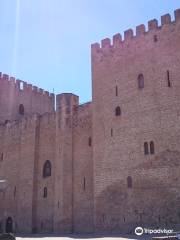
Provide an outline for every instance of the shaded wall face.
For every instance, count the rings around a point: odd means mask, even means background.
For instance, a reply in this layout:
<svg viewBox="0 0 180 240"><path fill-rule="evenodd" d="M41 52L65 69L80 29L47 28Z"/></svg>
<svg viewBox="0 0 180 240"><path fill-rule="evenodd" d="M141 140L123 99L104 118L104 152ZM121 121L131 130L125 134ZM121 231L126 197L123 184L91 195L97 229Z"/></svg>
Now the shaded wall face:
<svg viewBox="0 0 180 240"><path fill-rule="evenodd" d="M92 125L92 106L88 103L87 106L79 107L73 119L74 124L73 131L73 231L80 233L88 233L93 232L93 167L92 150L93 146Z"/></svg>
<svg viewBox="0 0 180 240"><path fill-rule="evenodd" d="M73 114L78 105L78 96L71 94L66 93L64 94L57 95L56 102L57 111L56 114L56 148L55 169L54 202L54 231L60 233L71 233L73 230Z"/></svg>
<svg viewBox="0 0 180 240"><path fill-rule="evenodd" d="M53 225L54 203L54 190L55 164L55 145L56 147L55 140L55 114L47 114L40 118L40 126L38 150L38 156L36 168L37 181L36 184L37 197L36 202L36 224L37 232L44 232L49 233L53 232ZM48 172L50 167L50 173L48 177L46 174ZM47 161L51 164L47 165ZM46 165L48 168L45 168Z"/></svg>
<svg viewBox="0 0 180 240"><path fill-rule="evenodd" d="M94 145L93 149L94 171L95 222L95 224L98 229L99 207L99 198L104 190L112 185L122 181L126 182L128 175L133 176L135 169L138 173L138 165L147 163L156 159L153 157L168 149L171 151L177 151L180 143L178 134L179 128L179 112L180 114L179 102L180 98L179 83L180 74L179 67L179 53L180 45L179 41L180 35L180 22L177 21L159 28L155 28L146 33L133 38L128 38L121 44L111 47L106 45L101 49L92 53L93 100L93 129ZM155 145L155 154L144 155L144 142L148 142L148 146L152 140ZM139 88L138 83L138 78L139 74L143 74L144 78L144 88ZM126 201L128 206L132 206L128 191L126 200L122 200L122 206L126 207ZM121 116L115 116L115 110L118 105L121 109ZM157 189L154 189L150 195L155 196ZM160 200L149 197L153 203ZM154 181L147 175L147 181ZM168 77L172 86L168 86ZM161 174L161 169L160 167L157 174ZM123 210L119 208L118 215ZM153 41L156 34L157 41ZM163 174L162 179L167 178ZM153 186L157 187L155 181ZM169 70L169 76L166 74ZM154 222L152 217L152 223Z"/></svg>
<svg viewBox="0 0 180 240"><path fill-rule="evenodd" d="M30 233L32 230L32 210L33 188L33 175L34 165L35 143L35 136L36 120L33 118L18 123L14 122L5 126L1 126L0 131L1 138L0 145L0 150L3 154L3 158L0 163L0 179L6 179L7 183L7 187L3 194L1 192L0 202L1 202L0 206L1 216L0 216L3 226L4 231L7 218L11 216L13 223L13 230L20 232L25 232Z"/></svg>
<svg viewBox="0 0 180 240"><path fill-rule="evenodd" d="M32 231L41 232L53 232L54 197L54 178L55 166L54 162L55 158L55 114L47 114L43 116L36 118L32 116L32 118L24 119L22 121L9 123L0 127L0 152L3 153L3 158L0 162L0 179L7 179L7 188L4 192L0 193L0 221L5 231L6 218L11 217L13 221L13 230L17 232L31 233ZM44 165L47 160L49 160L51 164L51 176L43 177L43 169ZM44 196L44 188L47 187L47 196Z"/></svg>

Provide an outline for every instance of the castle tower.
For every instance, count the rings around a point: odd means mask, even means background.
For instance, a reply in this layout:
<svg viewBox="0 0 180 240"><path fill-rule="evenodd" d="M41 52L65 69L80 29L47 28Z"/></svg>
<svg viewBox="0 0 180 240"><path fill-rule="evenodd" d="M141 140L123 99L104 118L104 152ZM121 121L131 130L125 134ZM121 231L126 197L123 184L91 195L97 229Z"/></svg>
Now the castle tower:
<svg viewBox="0 0 180 240"><path fill-rule="evenodd" d="M72 135L72 122L73 112L75 111L75 107L77 107L79 103L79 97L73 94L67 93L57 95L56 100L56 107L57 111L56 116L56 148L55 171L55 182L54 213L54 232L64 232L69 233L73 231L73 220L72 222L73 216L73 154L72 150L73 146Z"/></svg>
<svg viewBox="0 0 180 240"><path fill-rule="evenodd" d="M179 154L180 138L176 136L180 125L179 119L180 109L180 41L180 8L175 11L175 20L171 21L171 16L167 14L161 17L161 26L155 18L148 22L148 31L144 25L136 26L136 35L131 28L124 32L124 41L119 33L113 37L112 44L109 38L102 40L101 47L98 43L92 44L92 70L93 92L93 129L94 145L93 150L94 172L94 189L95 223L96 231L134 231L134 227L138 225L153 226L161 223L161 227L170 222L170 216L175 225L179 222L178 216L172 206L180 207L178 201L172 202L172 196L176 199L179 195L174 196L173 181L167 179L167 173L172 166L173 176L177 175L175 167ZM161 156L171 155L171 164ZM143 199L148 199L143 205ZM167 207L172 210L166 212Z"/></svg>

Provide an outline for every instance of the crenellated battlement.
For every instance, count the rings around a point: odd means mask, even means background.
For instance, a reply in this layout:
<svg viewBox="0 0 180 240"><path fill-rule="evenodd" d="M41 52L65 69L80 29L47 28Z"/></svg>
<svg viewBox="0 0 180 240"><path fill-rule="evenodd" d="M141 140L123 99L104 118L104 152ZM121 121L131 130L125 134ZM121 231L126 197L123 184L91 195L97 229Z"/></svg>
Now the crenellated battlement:
<svg viewBox="0 0 180 240"><path fill-rule="evenodd" d="M98 54L102 55L108 53L108 54L114 51L115 49L125 45L126 41L128 44L129 42L142 36L152 32L153 31L161 30L164 26L175 24L180 21L180 9L178 9L174 11L174 20L171 19L171 15L170 14L166 14L162 16L161 17L161 23L162 24L158 25L158 21L157 19L153 19L149 21L148 20L147 30L147 32L144 24L142 24L136 27L136 32L135 32L131 29L125 30L124 33L124 39L123 39L121 34L119 33L115 34L113 37L112 41L108 38L101 40L101 44L97 43L92 44L91 47L92 55L95 56Z"/></svg>
<svg viewBox="0 0 180 240"><path fill-rule="evenodd" d="M53 93L49 93L49 92L42 89L43 88L38 88L37 86L33 86L33 85L21 80L17 79L6 74L4 74L0 72L0 84L7 85L5 86L13 87L17 90L21 91L20 92L24 91L25 92L31 92L44 96L54 99L55 95Z"/></svg>
<svg viewBox="0 0 180 240"><path fill-rule="evenodd" d="M33 85L19 79L15 79L14 77L8 76L10 75L0 73L0 93L1 97L0 108L0 122L4 122L7 120L15 120L21 118L25 115L26 116L36 113L42 114L46 113L50 113L54 111L55 107L55 95Z"/></svg>

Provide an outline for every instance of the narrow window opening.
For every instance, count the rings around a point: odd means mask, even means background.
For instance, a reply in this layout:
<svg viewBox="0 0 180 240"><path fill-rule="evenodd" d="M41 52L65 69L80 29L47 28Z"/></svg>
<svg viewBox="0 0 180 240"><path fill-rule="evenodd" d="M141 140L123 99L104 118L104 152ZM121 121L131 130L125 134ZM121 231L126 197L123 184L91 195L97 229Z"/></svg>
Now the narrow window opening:
<svg viewBox="0 0 180 240"><path fill-rule="evenodd" d="M60 204L58 200L58 209L60 206Z"/></svg>
<svg viewBox="0 0 180 240"><path fill-rule="evenodd" d="M154 142L152 140L150 143L150 153L153 154L155 153Z"/></svg>
<svg viewBox="0 0 180 240"><path fill-rule="evenodd" d="M83 183L83 188L85 192L86 189L86 180L84 176Z"/></svg>
<svg viewBox="0 0 180 240"><path fill-rule="evenodd" d="M143 74L139 74L138 77L138 88L140 89L144 88L144 78Z"/></svg>
<svg viewBox="0 0 180 240"><path fill-rule="evenodd" d="M47 198L47 187L44 187L43 196L45 198Z"/></svg>
<svg viewBox="0 0 180 240"><path fill-rule="evenodd" d="M113 129L111 127L111 137L113 137Z"/></svg>
<svg viewBox="0 0 180 240"><path fill-rule="evenodd" d="M19 114L24 115L24 106L25 105L21 104L19 106Z"/></svg>
<svg viewBox="0 0 180 240"><path fill-rule="evenodd" d="M149 154L148 143L146 142L144 142L144 154L147 155Z"/></svg>
<svg viewBox="0 0 180 240"><path fill-rule="evenodd" d="M92 141L91 137L89 137L88 142L89 146L92 146Z"/></svg>
<svg viewBox="0 0 180 240"><path fill-rule="evenodd" d="M24 85L23 82L20 82L19 88L21 89L19 90L23 90L24 89Z"/></svg>
<svg viewBox="0 0 180 240"><path fill-rule="evenodd" d="M121 109L119 106L117 108L116 106L115 113L116 116L120 116L121 114Z"/></svg>
<svg viewBox="0 0 180 240"><path fill-rule="evenodd" d="M157 35L154 35L154 42L157 42L158 40Z"/></svg>
<svg viewBox="0 0 180 240"><path fill-rule="evenodd" d="M16 196L16 187L15 185L14 192L14 200Z"/></svg>
<svg viewBox="0 0 180 240"><path fill-rule="evenodd" d="M127 186L128 188L132 188L132 178L133 177L129 176L127 178Z"/></svg>
<svg viewBox="0 0 180 240"><path fill-rule="evenodd" d="M118 87L116 85L116 96L118 96Z"/></svg>
<svg viewBox="0 0 180 240"><path fill-rule="evenodd" d="M124 222L126 221L125 217L123 218Z"/></svg>
<svg viewBox="0 0 180 240"><path fill-rule="evenodd" d="M171 87L170 77L169 70L167 70L167 83L168 87Z"/></svg>

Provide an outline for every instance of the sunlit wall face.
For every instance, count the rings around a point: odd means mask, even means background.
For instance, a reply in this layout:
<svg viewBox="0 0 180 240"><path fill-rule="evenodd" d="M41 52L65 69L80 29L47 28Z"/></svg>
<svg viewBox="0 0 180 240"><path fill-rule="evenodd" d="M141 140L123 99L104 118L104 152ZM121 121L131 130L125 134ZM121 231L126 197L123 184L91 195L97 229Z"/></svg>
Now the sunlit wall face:
<svg viewBox="0 0 180 240"><path fill-rule="evenodd" d="M75 0L25 0L0 0L0 7L1 11L0 20L0 31L1 39L0 50L1 54L0 63L0 71L13 75L18 78L28 81L51 92L54 88L55 93L64 92L72 92L80 96L80 101L85 102L91 99L91 77L90 54L90 44L94 42L99 42L102 38L111 37L118 32L123 33L123 31L129 28L133 28L142 23L147 23L148 19L157 18L166 13L173 13L174 9L179 8L179 0L163 1L165 0L138 0L134 1L130 0L98 0Z"/></svg>

